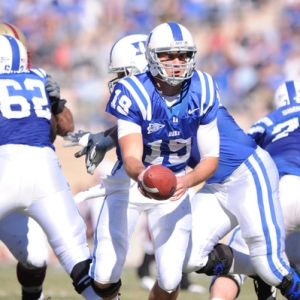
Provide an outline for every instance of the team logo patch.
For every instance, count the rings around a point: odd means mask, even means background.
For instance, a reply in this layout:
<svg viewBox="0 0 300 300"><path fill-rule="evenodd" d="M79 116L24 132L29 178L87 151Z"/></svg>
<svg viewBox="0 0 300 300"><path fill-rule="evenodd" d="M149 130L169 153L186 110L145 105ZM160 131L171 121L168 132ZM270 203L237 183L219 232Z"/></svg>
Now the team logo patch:
<svg viewBox="0 0 300 300"><path fill-rule="evenodd" d="M166 126L158 123L153 123L155 124L149 124L148 129L147 127L148 133L149 134L150 134L159 130L164 127Z"/></svg>

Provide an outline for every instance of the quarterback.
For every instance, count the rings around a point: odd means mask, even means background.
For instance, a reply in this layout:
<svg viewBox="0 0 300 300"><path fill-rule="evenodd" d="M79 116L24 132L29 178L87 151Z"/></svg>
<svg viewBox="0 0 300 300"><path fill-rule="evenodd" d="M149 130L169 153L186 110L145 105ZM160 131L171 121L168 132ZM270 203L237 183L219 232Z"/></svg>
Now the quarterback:
<svg viewBox="0 0 300 300"><path fill-rule="evenodd" d="M116 116L118 128L117 162L110 176L103 183L104 191L109 194L106 198L100 213L95 235L94 259L90 271L92 285L97 294L104 299L118 299L118 294L121 284L121 275L129 244L129 240L141 211L145 210L151 236L154 246L158 276L158 280L150 293L149 299L176 299L179 292L179 285L182 274L182 267L191 227L191 215L188 188L204 181L215 172L218 163L219 149L219 137L216 121L216 116L219 104L219 97L216 85L210 75L199 71L194 71L196 48L190 33L185 27L176 23L164 23L154 29L150 34L144 48L139 44L138 53L146 55L149 71L121 79L116 83L107 106L107 111ZM148 165L159 164L169 167L177 176L177 189L173 198L162 201L150 199L142 188L137 189L137 183L141 182L143 174ZM185 169L190 155L192 135L199 135L200 147L204 158L192 174L186 174ZM87 163L88 171L92 172L103 156L107 147L99 148L99 144L91 148L87 155ZM100 268L104 264L106 268Z"/></svg>

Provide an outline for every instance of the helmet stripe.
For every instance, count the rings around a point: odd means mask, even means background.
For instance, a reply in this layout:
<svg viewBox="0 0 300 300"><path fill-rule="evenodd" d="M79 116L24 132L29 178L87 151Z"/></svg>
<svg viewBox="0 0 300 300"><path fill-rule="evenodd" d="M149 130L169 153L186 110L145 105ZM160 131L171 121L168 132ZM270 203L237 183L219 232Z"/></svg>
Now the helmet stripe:
<svg viewBox="0 0 300 300"><path fill-rule="evenodd" d="M286 104L291 104L293 102L297 102L295 101L296 97L296 92L295 85L293 81L290 81L286 82L286 87L288 95L288 100L290 102Z"/></svg>
<svg viewBox="0 0 300 300"><path fill-rule="evenodd" d="M18 71L20 67L20 50L18 44L15 39L9 36L5 36L9 42L12 50L12 63L11 70L14 71Z"/></svg>
<svg viewBox="0 0 300 300"><path fill-rule="evenodd" d="M14 27L7 23L2 23L9 27L12 31L14 35L14 37L18 39L19 40L20 40L19 36L17 32Z"/></svg>
<svg viewBox="0 0 300 300"><path fill-rule="evenodd" d="M168 22L168 26L169 25L173 35L174 40L177 41L183 41L183 37L182 32L180 26L176 23L172 22Z"/></svg>

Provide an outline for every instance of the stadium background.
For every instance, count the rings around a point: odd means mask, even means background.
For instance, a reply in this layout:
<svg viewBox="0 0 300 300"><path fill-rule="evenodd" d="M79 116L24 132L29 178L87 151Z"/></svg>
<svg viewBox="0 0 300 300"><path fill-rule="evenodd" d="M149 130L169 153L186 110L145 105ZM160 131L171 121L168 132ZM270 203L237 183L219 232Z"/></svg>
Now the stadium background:
<svg viewBox="0 0 300 300"><path fill-rule="evenodd" d="M42 68L60 84L62 97L68 101L67 105L74 114L76 132L80 129L95 132L101 131L114 124L114 119L105 112L105 106L109 96L107 82L114 77L107 74L110 48L116 40L128 34L138 33L147 34L157 25L163 22L174 21L186 26L192 34L198 50L196 68L211 74L218 83L222 102L232 114L240 126L245 130L256 120L269 112L272 108L273 92L286 79L300 79L300 0L167 0L11 0L0 2L0 22L12 23L21 29L26 36L31 54L32 67ZM87 174L84 165L84 158L75 159L73 155L77 148L62 148L63 138L57 138L55 145L64 172L69 182L73 194L99 183L101 175L108 172L115 159L114 150L108 153L105 163L101 165L93 176ZM139 265L142 254L142 242L140 238L140 229L144 221L142 217L133 239L133 244L128 255L127 266ZM0 263L14 262L13 258L4 246L0 243ZM57 264L56 260L52 254L50 263Z"/></svg>

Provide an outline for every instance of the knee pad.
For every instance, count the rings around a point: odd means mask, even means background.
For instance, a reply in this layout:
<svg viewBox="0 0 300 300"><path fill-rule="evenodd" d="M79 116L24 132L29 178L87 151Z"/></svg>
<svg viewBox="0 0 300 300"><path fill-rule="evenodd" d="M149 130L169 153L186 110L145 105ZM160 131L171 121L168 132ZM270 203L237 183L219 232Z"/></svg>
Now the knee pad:
<svg viewBox="0 0 300 300"><path fill-rule="evenodd" d="M74 266L70 275L73 281L73 285L77 293L81 294L88 286L90 286L89 268L92 261L93 260L89 259L78 263Z"/></svg>
<svg viewBox="0 0 300 300"><path fill-rule="evenodd" d="M218 243L214 248L213 250L209 255L208 261L206 265L202 268L199 270L195 272L198 273L205 273L205 274L210 276L215 275L226 275L229 271L231 267L233 260L233 253L231 249L228 245Z"/></svg>
<svg viewBox="0 0 300 300"><path fill-rule="evenodd" d="M23 266L20 262L19 263L18 261L16 273L17 271L17 278L20 284L24 287L35 287L40 286L42 285L45 278L47 266L42 267L40 268L28 269Z"/></svg>
<svg viewBox="0 0 300 300"><path fill-rule="evenodd" d="M117 292L118 292L122 284L121 279L119 279L119 281L115 283L112 283L111 286L105 289L101 289L95 285L94 281L91 277L91 285L94 291L99 297L104 298L111 296Z"/></svg>
<svg viewBox="0 0 300 300"><path fill-rule="evenodd" d="M224 275L214 276L211 282L209 289L209 291L211 291L211 287L212 287L216 279L220 277L225 277L230 279L233 280L233 281L236 285L238 289L237 293L235 297L235 299L238 298L238 297L240 293L240 287L242 284L242 280L239 274L230 274L228 275Z"/></svg>

